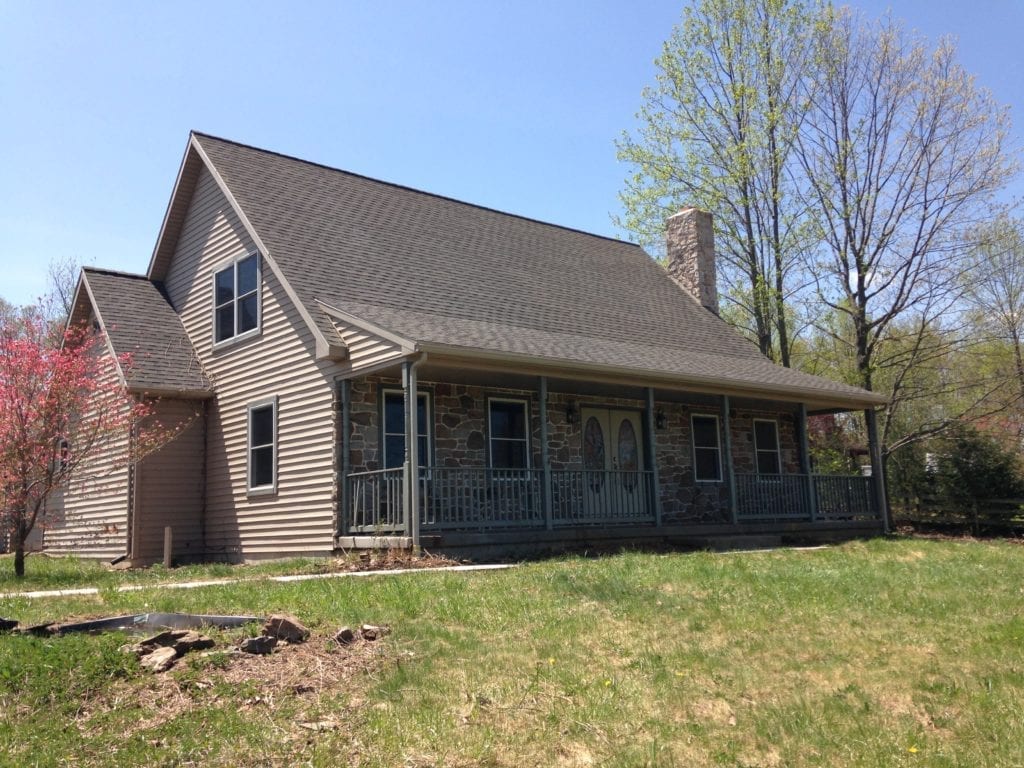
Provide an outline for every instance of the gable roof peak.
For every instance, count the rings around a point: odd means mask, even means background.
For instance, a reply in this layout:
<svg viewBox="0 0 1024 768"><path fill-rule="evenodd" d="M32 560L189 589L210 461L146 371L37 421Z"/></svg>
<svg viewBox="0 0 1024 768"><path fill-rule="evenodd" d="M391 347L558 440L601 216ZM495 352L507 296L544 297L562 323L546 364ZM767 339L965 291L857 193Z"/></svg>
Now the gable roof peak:
<svg viewBox="0 0 1024 768"><path fill-rule="evenodd" d="M351 178L369 182L447 202L470 207L478 210L514 218L527 222L613 242L639 249L639 245L620 238L596 233L590 231L484 205L447 195L363 174L281 152L270 150L234 140L193 130L189 134L201 143L204 139L218 142L251 151L335 173L342 174Z"/></svg>

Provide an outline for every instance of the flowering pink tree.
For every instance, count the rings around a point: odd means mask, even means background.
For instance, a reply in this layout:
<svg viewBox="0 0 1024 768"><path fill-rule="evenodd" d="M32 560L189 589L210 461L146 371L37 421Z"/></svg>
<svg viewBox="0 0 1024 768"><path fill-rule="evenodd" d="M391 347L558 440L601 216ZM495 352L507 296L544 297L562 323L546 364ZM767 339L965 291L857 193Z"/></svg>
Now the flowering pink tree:
<svg viewBox="0 0 1024 768"><path fill-rule="evenodd" d="M104 336L87 329L56 330L53 321L42 310L30 308L0 314L0 536L7 536L15 555L15 575L23 577L26 539L39 522L52 493L89 469L90 459L113 445L128 446L112 459L117 463L134 461L170 438L170 433L152 418L152 406L126 392L116 366L127 367L128 358L113 359L107 352Z"/></svg>

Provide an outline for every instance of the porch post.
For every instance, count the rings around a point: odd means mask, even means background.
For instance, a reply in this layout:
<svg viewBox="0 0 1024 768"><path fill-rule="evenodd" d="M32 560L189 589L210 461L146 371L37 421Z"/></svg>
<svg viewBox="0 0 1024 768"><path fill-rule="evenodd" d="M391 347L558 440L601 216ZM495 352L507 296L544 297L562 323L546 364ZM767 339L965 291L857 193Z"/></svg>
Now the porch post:
<svg viewBox="0 0 1024 768"><path fill-rule="evenodd" d="M348 477L351 472L351 452L350 448L351 438L351 380L345 379L337 383L337 388L341 406L340 440L338 442L341 459L340 463L341 475L339 479L339 490L340 506L338 523L337 527L339 535L344 535L347 531L350 512L349 482Z"/></svg>
<svg viewBox="0 0 1024 768"><path fill-rule="evenodd" d="M807 476L808 492L808 500L810 508L810 518L813 523L817 520L817 506L816 489L812 472L809 450L809 439L807 425L807 409L805 403L801 403L799 410L799 431L800 437L801 471Z"/></svg>
<svg viewBox="0 0 1024 768"><path fill-rule="evenodd" d="M890 533L890 522L884 473L878 430L877 415L875 409L866 409L865 413L872 477L878 511L882 521L885 535Z"/></svg>
<svg viewBox="0 0 1024 768"><path fill-rule="evenodd" d="M546 376L540 376L540 393L539 406L542 476L543 491L542 496L542 505L546 530L553 530L553 515L549 436L547 407L548 403L548 382Z"/></svg>
<svg viewBox="0 0 1024 768"><path fill-rule="evenodd" d="M406 448L403 469L404 492L403 499L404 527L407 534L411 536L413 547L418 549L420 544L418 448L418 410L417 379L414 361L406 360L403 365L403 385L405 405L405 436Z"/></svg>
<svg viewBox="0 0 1024 768"><path fill-rule="evenodd" d="M726 479L729 501L729 508L732 524L738 524L738 507L736 497L736 488L734 467L732 451L732 445L730 415L730 399L728 395L722 395L722 419L724 435L724 444Z"/></svg>
<svg viewBox="0 0 1024 768"><path fill-rule="evenodd" d="M647 444L646 449L648 468L651 473L652 497L656 527L662 527L662 508L660 496L660 485L656 451L655 428L655 400L653 387L646 387L646 408L645 415Z"/></svg>

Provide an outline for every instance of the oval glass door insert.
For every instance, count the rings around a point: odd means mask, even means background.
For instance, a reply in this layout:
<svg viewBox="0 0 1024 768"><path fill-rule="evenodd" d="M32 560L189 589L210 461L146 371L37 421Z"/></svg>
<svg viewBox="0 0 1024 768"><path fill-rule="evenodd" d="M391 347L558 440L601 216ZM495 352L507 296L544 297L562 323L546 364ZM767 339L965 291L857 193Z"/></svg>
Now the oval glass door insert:
<svg viewBox="0 0 1024 768"><path fill-rule="evenodd" d="M583 453L583 462L590 488L595 492L602 488L604 480L604 471L606 467L605 458L605 441L601 424L597 418L591 415L588 419L584 428Z"/></svg>
<svg viewBox="0 0 1024 768"><path fill-rule="evenodd" d="M624 418L620 423L618 431L617 450L619 469L627 473L622 476L622 485L628 491L633 491L639 482L637 472L639 468L638 455L639 457L637 437L632 423L628 418Z"/></svg>

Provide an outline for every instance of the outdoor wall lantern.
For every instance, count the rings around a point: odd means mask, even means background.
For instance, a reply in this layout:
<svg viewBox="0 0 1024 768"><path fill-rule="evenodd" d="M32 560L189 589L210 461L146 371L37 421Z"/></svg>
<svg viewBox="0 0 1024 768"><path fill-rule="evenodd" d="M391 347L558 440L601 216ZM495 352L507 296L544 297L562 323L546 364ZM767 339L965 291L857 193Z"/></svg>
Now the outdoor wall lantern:
<svg viewBox="0 0 1024 768"><path fill-rule="evenodd" d="M659 407L655 413L655 425L658 430L666 429L667 424L667 417L663 409L664 408Z"/></svg>
<svg viewBox="0 0 1024 768"><path fill-rule="evenodd" d="M576 424L579 418L579 413L575 401L570 401L567 405L565 415L567 423L571 425Z"/></svg>

